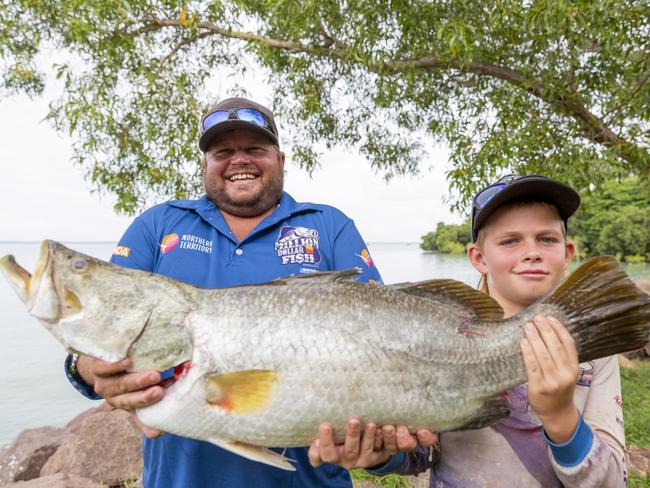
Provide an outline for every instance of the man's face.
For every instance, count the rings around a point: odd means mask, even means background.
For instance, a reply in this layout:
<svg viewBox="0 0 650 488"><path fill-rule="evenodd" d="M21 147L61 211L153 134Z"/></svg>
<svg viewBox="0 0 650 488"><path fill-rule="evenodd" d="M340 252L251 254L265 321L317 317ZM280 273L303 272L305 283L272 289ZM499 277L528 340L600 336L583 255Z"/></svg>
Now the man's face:
<svg viewBox="0 0 650 488"><path fill-rule="evenodd" d="M283 190L284 154L265 136L255 131L243 130L234 130L217 136L204 155L201 164L206 196L222 210L233 215L247 217L258 216L277 205Z"/></svg>
<svg viewBox="0 0 650 488"><path fill-rule="evenodd" d="M508 208L502 211L496 211L484 226L481 242L470 247L470 261L482 273L487 275L489 292L502 306L509 315L520 311L544 296L560 283L574 252L574 244L564 238L563 224L555 208L544 204L531 204Z"/></svg>

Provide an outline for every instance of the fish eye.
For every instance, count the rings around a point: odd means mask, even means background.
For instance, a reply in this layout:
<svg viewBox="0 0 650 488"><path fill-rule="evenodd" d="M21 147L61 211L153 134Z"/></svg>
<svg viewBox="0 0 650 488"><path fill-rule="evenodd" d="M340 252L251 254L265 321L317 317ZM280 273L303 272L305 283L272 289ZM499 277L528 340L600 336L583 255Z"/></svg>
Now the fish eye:
<svg viewBox="0 0 650 488"><path fill-rule="evenodd" d="M74 261L73 261L72 265L73 271L77 272L79 271L83 271L86 267L86 260L82 259L78 259Z"/></svg>

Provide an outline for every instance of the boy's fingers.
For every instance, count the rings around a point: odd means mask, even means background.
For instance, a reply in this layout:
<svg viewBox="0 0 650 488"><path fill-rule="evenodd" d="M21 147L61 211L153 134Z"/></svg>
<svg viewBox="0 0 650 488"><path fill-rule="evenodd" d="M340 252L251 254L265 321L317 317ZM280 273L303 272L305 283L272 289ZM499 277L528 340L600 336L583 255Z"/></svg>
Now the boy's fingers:
<svg viewBox="0 0 650 488"><path fill-rule="evenodd" d="M555 329L548 320L548 317L542 316L536 316L533 320L551 358L555 365L559 367L567 363L568 359L565 347Z"/></svg>
<svg viewBox="0 0 650 488"><path fill-rule="evenodd" d="M403 426L399 426L397 430L396 436L397 440L397 446L400 451L410 452L414 450L417 446L417 439L411 435L407 427Z"/></svg>
<svg viewBox="0 0 650 488"><path fill-rule="evenodd" d="M398 452L398 448L396 438L396 433L394 425L383 425L382 428L383 441L384 449L389 452L393 454Z"/></svg>
<svg viewBox="0 0 650 488"><path fill-rule="evenodd" d="M320 451L320 442L317 437L311 444L308 450L308 456L310 464L314 467L318 467L322 465L323 461L321 460Z"/></svg>
<svg viewBox="0 0 650 488"><path fill-rule="evenodd" d="M369 422L365 426L361 440L360 455L365 456L370 455L374 450L375 439L376 437L375 435L377 430L375 422Z"/></svg>
<svg viewBox="0 0 650 488"><path fill-rule="evenodd" d="M528 380L529 383L532 383L541 379L542 375L541 370L538 363L534 353L527 338L526 337L521 340L520 345L523 357L527 372Z"/></svg>
<svg viewBox="0 0 650 488"><path fill-rule="evenodd" d="M427 429L419 429L416 434L417 435L418 443L423 447L430 447L436 443L438 437L436 433L433 433Z"/></svg>
<svg viewBox="0 0 650 488"><path fill-rule="evenodd" d="M358 418L352 418L348 420L344 444L344 448L342 453L343 461L355 462L359 455L359 450L361 434L360 421Z"/></svg>
<svg viewBox="0 0 650 488"><path fill-rule="evenodd" d="M318 436L320 451L320 458L324 462L335 463L339 461L338 453L334 441L333 432L331 426L328 424L322 424L319 428L319 438Z"/></svg>
<svg viewBox="0 0 650 488"><path fill-rule="evenodd" d="M554 362L542 338L541 337L537 328L533 323L530 322L525 325L525 331L529 346L534 354L542 376L545 377L554 374L555 366Z"/></svg>
<svg viewBox="0 0 650 488"><path fill-rule="evenodd" d="M376 429L375 435L374 438L374 450L377 451L381 450L383 446L383 433L381 429Z"/></svg>
<svg viewBox="0 0 650 488"><path fill-rule="evenodd" d="M564 347L566 353L570 361L574 363L579 363L578 355L574 339L564 325L558 320L555 317L549 316L547 318L550 325L555 331L562 343Z"/></svg>

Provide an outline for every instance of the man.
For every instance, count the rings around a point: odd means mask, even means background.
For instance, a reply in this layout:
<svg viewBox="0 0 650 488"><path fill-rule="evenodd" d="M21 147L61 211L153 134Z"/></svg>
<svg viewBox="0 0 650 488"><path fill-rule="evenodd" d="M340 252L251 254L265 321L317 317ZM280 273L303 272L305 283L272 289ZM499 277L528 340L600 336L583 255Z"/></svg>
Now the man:
<svg viewBox="0 0 650 488"><path fill-rule="evenodd" d="M201 121L199 146L203 153L201 165L205 196L197 200L171 201L151 208L135 219L120 241L111 262L127 267L154 272L203 287L212 288L267 282L284 276L357 267L362 269L359 280L381 282L380 275L369 258L365 244L352 221L337 209L325 205L295 202L283 189L285 155L279 148L277 128L271 110L244 98L229 98L216 104ZM143 442L144 466L143 481L145 487L205 487L209 486L270 487L352 486L347 470L331 465L314 468L309 465L306 448L287 449L285 456L296 461L296 472L290 472L247 460L208 443L157 432L142 425L147 438ZM129 360L109 363L86 357L70 356L66 362L66 372L77 389L91 398L103 398L113 406L130 411L159 401L165 395L165 383L173 381L166 372L148 371L128 374Z"/></svg>

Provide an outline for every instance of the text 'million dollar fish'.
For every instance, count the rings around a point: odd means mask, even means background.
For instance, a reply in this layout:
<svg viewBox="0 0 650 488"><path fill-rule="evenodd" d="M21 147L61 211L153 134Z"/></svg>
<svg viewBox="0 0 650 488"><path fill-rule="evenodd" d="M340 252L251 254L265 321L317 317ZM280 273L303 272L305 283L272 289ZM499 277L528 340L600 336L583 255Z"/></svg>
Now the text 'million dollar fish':
<svg viewBox="0 0 650 488"><path fill-rule="evenodd" d="M492 298L452 279L389 286L367 285L354 281L357 270L313 274L281 279L265 284L219 289L203 289L156 274L116 266L82 254L51 241L44 241L33 276L7 255L0 260L0 266L30 312L69 350L109 361L132 357L134 370L176 368L177 377L160 402L136 412L144 424L163 431L206 441L249 458L286 469L294 469L287 459L264 446L306 446L315 438L320 422L329 422L341 434L349 417L440 431L481 428L509 414L505 400L498 394L527 380L519 344L525 323L536 314L551 314L564 323L576 341L581 362L643 347L647 343L650 325L650 298L633 284L612 258L602 257L590 260L564 281L551 295L517 315L503 321L501 308Z"/></svg>

